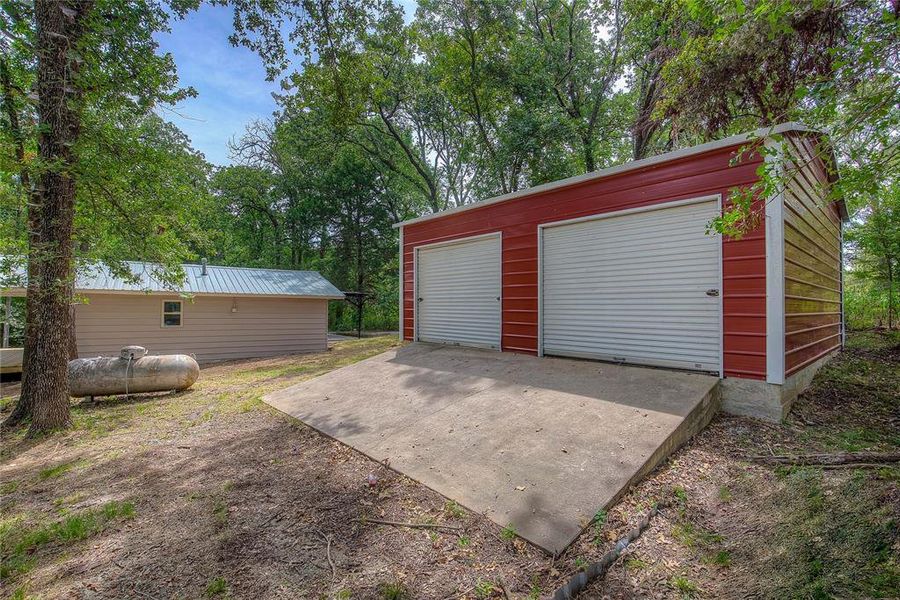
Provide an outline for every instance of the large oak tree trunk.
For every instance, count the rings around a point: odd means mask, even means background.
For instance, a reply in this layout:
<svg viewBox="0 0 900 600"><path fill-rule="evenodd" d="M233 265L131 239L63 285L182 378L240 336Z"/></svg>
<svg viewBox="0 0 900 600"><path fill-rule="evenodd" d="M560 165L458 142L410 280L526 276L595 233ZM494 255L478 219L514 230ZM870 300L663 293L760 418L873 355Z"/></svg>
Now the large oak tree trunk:
<svg viewBox="0 0 900 600"><path fill-rule="evenodd" d="M86 16L93 3L87 0L68 3L60 0L38 0L35 5L38 62L37 77L39 131L38 149L42 167L35 189L33 210L37 211L37 236L30 248L29 260L34 262L36 277L29 281L29 335L27 339L22 396L30 403L32 418L30 433L34 434L70 425L67 367L70 351L73 258L72 237L74 220L76 184L73 171L74 157L73 149L80 133L79 93L73 77L77 72L76 49L83 33Z"/></svg>

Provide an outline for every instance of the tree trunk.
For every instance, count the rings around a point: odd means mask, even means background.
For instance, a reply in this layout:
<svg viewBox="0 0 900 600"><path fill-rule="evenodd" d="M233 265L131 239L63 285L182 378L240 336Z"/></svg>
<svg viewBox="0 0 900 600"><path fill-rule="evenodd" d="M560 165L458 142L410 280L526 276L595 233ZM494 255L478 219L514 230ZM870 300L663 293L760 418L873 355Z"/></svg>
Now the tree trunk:
<svg viewBox="0 0 900 600"><path fill-rule="evenodd" d="M362 227L360 215L361 211L357 211L356 228L356 242L357 282L357 291L363 293L364 280L363 265L363 252ZM363 307L366 298L360 296L357 308L357 328L358 338L361 338Z"/></svg>
<svg viewBox="0 0 900 600"><path fill-rule="evenodd" d="M4 309L5 307L2 337L2 343L0 347L5 348L9 347L10 329L11 307L11 296L7 296L5 299Z"/></svg>
<svg viewBox="0 0 900 600"><path fill-rule="evenodd" d="M583 151L583 155L585 167L585 173L589 173L595 171L594 143L592 137L592 131L582 137Z"/></svg>
<svg viewBox="0 0 900 600"><path fill-rule="evenodd" d="M70 57L82 37L87 14L94 3L84 0L67 5L59 0L37 0L35 7L38 64L37 69L38 114L40 129L38 152L43 166L34 195L38 221L37 240L29 249L29 259L35 262L38 276L28 282L33 306L24 369L28 374L23 381L23 394L31 404L32 419L30 431L31 435L70 425L67 367L70 351L71 329L73 234L76 188L72 168L75 158L72 150L80 134L79 92L73 79L79 64Z"/></svg>
<svg viewBox="0 0 900 600"><path fill-rule="evenodd" d="M888 288L888 330L893 330L894 314L894 277L893 262L889 256L887 262Z"/></svg>
<svg viewBox="0 0 900 600"><path fill-rule="evenodd" d="M69 324L68 347L68 359L70 360L78 358L76 324L75 318L76 308L74 304L69 305Z"/></svg>

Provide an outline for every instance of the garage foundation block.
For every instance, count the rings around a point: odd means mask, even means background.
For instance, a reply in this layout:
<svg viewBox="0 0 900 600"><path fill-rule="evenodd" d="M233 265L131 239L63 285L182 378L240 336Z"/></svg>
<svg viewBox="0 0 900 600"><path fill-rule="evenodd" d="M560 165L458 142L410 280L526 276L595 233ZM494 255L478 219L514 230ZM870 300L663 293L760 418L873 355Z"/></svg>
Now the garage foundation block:
<svg viewBox="0 0 900 600"><path fill-rule="evenodd" d="M778 423L786 417L799 394L809 386L818 370L837 353L837 350L786 378L784 384L773 384L758 380L738 378L726 378L721 381L722 402L721 407L723 411L732 414L763 419Z"/></svg>

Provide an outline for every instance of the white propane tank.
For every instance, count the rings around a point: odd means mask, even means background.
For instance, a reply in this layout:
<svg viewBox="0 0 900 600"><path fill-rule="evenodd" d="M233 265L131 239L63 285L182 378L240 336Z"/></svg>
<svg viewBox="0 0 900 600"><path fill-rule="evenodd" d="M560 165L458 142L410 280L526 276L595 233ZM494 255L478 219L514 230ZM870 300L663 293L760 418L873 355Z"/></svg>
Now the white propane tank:
<svg viewBox="0 0 900 600"><path fill-rule="evenodd" d="M119 357L104 357L75 359L68 362L69 393L73 397L102 396L188 389L198 379L200 370L199 366L195 359L186 355L169 355L147 356L145 348L138 346L129 346L122 349Z"/></svg>

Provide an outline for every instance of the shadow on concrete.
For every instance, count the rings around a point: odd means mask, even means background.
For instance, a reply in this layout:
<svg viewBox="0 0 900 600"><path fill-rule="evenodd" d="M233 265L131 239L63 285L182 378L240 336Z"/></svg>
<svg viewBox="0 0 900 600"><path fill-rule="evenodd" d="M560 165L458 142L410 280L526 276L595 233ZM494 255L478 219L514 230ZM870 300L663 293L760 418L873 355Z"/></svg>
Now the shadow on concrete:
<svg viewBox="0 0 900 600"><path fill-rule="evenodd" d="M474 391L480 385L489 385L495 392L526 393L528 389L541 389L627 405L632 407L677 415L686 415L698 390L705 390L716 378L706 374L552 357L536 357L528 355L423 343L419 342L399 348L389 362L405 368L398 371L403 387L434 398Z"/></svg>

